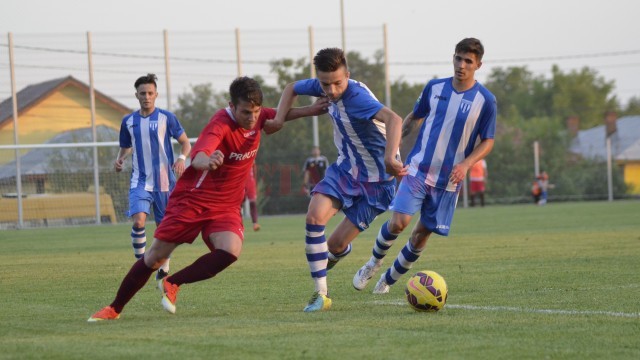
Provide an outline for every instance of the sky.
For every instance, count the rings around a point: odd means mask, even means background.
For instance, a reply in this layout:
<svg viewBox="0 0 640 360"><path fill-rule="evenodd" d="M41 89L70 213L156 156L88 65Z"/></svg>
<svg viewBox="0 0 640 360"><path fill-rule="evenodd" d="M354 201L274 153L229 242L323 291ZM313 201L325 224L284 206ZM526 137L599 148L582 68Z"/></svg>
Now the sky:
<svg viewBox="0 0 640 360"><path fill-rule="evenodd" d="M565 72L590 67L607 81L615 81L614 93L623 105L632 97L640 97L640 30L637 26L640 0L542 0L526 2L509 0L438 1L418 0L343 0L344 10L346 48L364 50L382 48L382 25L387 26L391 80L401 78L413 83L424 83L434 76L443 77L452 75L451 58L456 43L464 37L478 37L485 46L483 66L476 74L482 83L492 67L525 66L535 74L550 77L552 64L556 64ZM139 1L3 0L0 4L0 98L9 97L8 32L14 35L14 44L59 49L81 49L86 46L86 33L90 32L100 39L110 39L96 46L117 53L151 51L135 43L141 34L160 34L164 29L171 33L172 56L196 48L199 36L223 36L230 43L216 55L205 52L189 55L198 58L217 57L234 60L233 31L237 28L248 38L243 44L243 59L272 59L289 54L286 43L296 44L296 54L308 54L308 28L318 29L318 46L342 46L340 0L311 1L289 0L178 1L174 0ZM28 50L16 50L18 89L35 82L58 77L70 68L87 68L86 60L79 58L76 65L69 67L55 60L58 54ZM113 64L100 63L101 73L95 86L132 107L136 106L131 83L144 68L138 61L113 58ZM209 77L217 84L227 84L236 71L234 64L212 72L202 72L200 77L187 78L185 74L201 72L195 63L183 66L177 61L173 99L190 84ZM266 65L261 68L247 64L249 71L259 71L270 79ZM110 66L118 67L118 62L123 67L131 67L131 73L121 70L108 71ZM155 36L156 48L162 49L162 36ZM116 72L126 73L121 81ZM162 72L164 67L153 71Z"/></svg>

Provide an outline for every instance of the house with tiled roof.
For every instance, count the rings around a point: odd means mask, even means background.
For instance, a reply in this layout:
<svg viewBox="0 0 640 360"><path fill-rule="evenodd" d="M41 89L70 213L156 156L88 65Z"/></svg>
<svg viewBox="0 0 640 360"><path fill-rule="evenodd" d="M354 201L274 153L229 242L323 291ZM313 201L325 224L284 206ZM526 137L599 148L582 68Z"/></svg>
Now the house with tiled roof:
<svg viewBox="0 0 640 360"><path fill-rule="evenodd" d="M71 76L67 76L28 86L17 93L18 119L18 144L43 144L60 134L68 131L91 127L91 120L89 86ZM103 125L118 130L123 116L133 111L131 109L99 91L94 90L96 115L95 120L96 126ZM14 126L12 98L8 98L0 103L0 145L14 145ZM0 165L5 164L14 159L13 151L0 150Z"/></svg>
<svg viewBox="0 0 640 360"><path fill-rule="evenodd" d="M605 120L605 124L585 130L578 131L571 145L571 152L584 158L605 161L607 156L606 139L608 134L611 138L611 151L613 161L624 169L624 179L627 184L631 186L630 192L633 194L640 194L640 116L625 116L617 119L613 114L609 114Z"/></svg>
<svg viewBox="0 0 640 360"><path fill-rule="evenodd" d="M18 124L18 145L85 142L92 142L92 124L90 102L90 87L72 76L68 76L31 85L17 92ZM44 191L44 183L51 167L52 155L59 157L70 150L47 148L41 149L20 149L22 171L25 193L40 193ZM131 109L99 91L95 90L95 122L99 141L116 141L122 119ZM14 123L12 97L0 102L0 145L14 145ZM11 188L4 189L15 181L16 173L15 150L0 150L0 191L11 191Z"/></svg>

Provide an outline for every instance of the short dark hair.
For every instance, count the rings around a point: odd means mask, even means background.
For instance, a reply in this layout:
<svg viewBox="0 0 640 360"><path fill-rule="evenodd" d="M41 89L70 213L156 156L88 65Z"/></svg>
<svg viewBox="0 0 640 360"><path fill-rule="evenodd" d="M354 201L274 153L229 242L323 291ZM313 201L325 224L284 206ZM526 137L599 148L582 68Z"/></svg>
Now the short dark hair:
<svg viewBox="0 0 640 360"><path fill-rule="evenodd" d="M258 82L251 78L245 76L236 78L231 84L229 90L231 101L236 106L240 100L248 102L255 106L262 106L263 98L263 94L260 86Z"/></svg>
<svg viewBox="0 0 640 360"><path fill-rule="evenodd" d="M315 67L317 71L328 72L333 72L337 70L343 66L347 69L347 61L344 53L342 49L336 48L326 48L319 51L313 59Z"/></svg>
<svg viewBox="0 0 640 360"><path fill-rule="evenodd" d="M157 77L155 74L149 73L147 75L139 77L135 82L133 87L137 90L140 85L145 84L153 84L156 88L157 90L157 85L156 80L157 82Z"/></svg>
<svg viewBox="0 0 640 360"><path fill-rule="evenodd" d="M473 38L465 38L458 43L455 48L455 53L475 53L476 57L479 62L481 61L484 54L484 48L480 40Z"/></svg>

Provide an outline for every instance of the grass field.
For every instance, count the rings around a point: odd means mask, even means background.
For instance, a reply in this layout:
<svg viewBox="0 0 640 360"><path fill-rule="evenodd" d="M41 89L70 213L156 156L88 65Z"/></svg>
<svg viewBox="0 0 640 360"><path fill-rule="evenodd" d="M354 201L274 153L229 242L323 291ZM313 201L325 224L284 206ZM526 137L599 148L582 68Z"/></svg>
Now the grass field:
<svg viewBox="0 0 640 360"><path fill-rule="evenodd" d="M90 324L85 321L93 312L110 303L121 280L133 261L128 238L129 224L113 226L0 231L0 359L108 359L131 358L143 359L192 358L249 359L407 359L640 359L640 201L566 203L537 207L532 205L500 206L457 210L450 237L433 237L413 270L432 269L444 276L450 289L446 309L437 313L415 313L405 303L403 289L406 276L386 295L370 294L375 279L364 292L356 292L350 283L354 272L368 259L374 236L388 215L381 216L368 231L355 240L353 252L329 273L329 287L334 303L330 312L306 314L301 311L313 290L304 254L304 216L262 217L260 233L247 232L244 251L238 262L212 280L182 287L175 316L164 312L152 280L125 308L119 321ZM178 248L172 259L172 269L181 269L207 250L201 240ZM404 233L391 250L385 265L389 264L407 239Z"/></svg>

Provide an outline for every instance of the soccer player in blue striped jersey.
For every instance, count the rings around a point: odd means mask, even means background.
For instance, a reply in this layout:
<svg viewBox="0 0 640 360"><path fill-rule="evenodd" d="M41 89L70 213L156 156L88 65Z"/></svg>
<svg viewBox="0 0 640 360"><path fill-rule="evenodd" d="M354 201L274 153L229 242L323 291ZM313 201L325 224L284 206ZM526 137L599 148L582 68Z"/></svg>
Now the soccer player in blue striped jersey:
<svg viewBox="0 0 640 360"><path fill-rule="evenodd" d="M475 72L481 67L484 48L481 42L474 38L465 38L456 45L453 57L454 77L435 79L428 82L410 114L404 120L402 134L406 135L424 118L417 139L405 162L409 165L408 174L402 180L390 208L392 212L392 218L383 224L379 232L369 261L357 271L353 279L355 289L362 290L382 265L383 258L397 237L409 224L414 214L420 210L420 219L415 226L409 240L387 271L383 273L373 290L377 294L387 293L392 285L411 268L421 255L431 234L448 235L462 182L471 166L488 155L493 147L497 110L496 99L485 87L475 80Z"/></svg>
<svg viewBox="0 0 640 360"><path fill-rule="evenodd" d="M164 215L170 192L174 188L177 178L184 172L186 158L189 154L191 147L189 140L181 124L173 113L156 107L155 102L157 98L157 77L153 74L148 74L137 79L134 84L136 91L135 95L140 104L140 109L124 117L121 124L119 144L120 149L113 166L116 172L122 171L126 158L132 153L132 169L129 194L129 208L126 215L133 218L131 238L134 255L138 260L144 255L146 247L146 219L152 207L156 224L160 223ZM181 153L175 161L171 142L171 138L177 139L181 147ZM160 279L167 275L169 270L169 260L158 271L156 277Z"/></svg>
<svg viewBox="0 0 640 360"><path fill-rule="evenodd" d="M403 119L379 102L369 89L362 83L350 79L345 56L342 50L337 48L327 48L319 51L313 59L318 78L302 80L287 85L283 91L275 118L285 116L298 95L329 98L328 113L334 124L334 141L339 153L337 161L328 168L323 179L314 187L306 218L306 232L305 251L311 274L315 284L315 290L304 311L309 312L328 310L332 301L329 297L326 278L329 258L335 261L349 253L351 241L373 221L377 215L386 211L395 192L395 176L405 175L406 170L399 158L399 147ZM327 241L325 235L325 225L341 209L346 216L333 232Z"/></svg>

